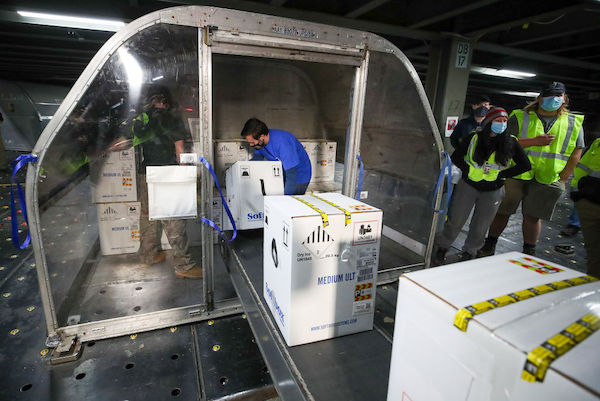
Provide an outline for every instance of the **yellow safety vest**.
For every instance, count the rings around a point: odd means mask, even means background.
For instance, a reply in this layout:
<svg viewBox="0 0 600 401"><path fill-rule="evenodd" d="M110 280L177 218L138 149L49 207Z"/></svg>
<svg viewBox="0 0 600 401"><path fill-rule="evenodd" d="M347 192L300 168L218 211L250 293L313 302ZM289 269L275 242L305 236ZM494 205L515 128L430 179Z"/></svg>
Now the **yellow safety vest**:
<svg viewBox="0 0 600 401"><path fill-rule="evenodd" d="M600 178L600 138L597 138L592 144L586 153L584 154L574 170L574 177L571 183L573 187L577 188L578 183L579 179L583 177L588 175L593 177Z"/></svg>
<svg viewBox="0 0 600 401"><path fill-rule="evenodd" d="M478 133L472 136L466 155L464 158L469 167L469 171L468 178L473 181L477 182L482 180L489 181L495 181L502 170L503 170L509 167L507 166L500 165L495 162L495 153L494 151L483 165L479 165L474 161L473 157L476 147L478 139Z"/></svg>
<svg viewBox="0 0 600 401"><path fill-rule="evenodd" d="M556 136L552 143L546 146L533 146L524 148L525 152L528 156L532 167L529 171L514 177L518 179L529 180L534 178L539 182L543 184L551 184L559 179L559 173L564 169L571 154L575 148L578 136L584 119L584 115L577 115L568 113L557 117L548 134ZM531 111L526 113L522 110L515 110L510 114L517 118L520 134L520 138L533 138L545 133L542 123L535 113Z"/></svg>

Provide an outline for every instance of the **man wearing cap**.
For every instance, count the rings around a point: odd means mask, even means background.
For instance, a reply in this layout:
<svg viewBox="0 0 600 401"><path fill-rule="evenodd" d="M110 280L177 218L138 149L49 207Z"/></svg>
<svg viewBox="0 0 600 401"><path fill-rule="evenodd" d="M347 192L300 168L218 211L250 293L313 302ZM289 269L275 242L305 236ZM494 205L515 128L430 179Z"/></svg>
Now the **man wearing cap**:
<svg viewBox="0 0 600 401"><path fill-rule="evenodd" d="M522 203L523 221L522 225L523 237L523 252L535 256L535 247L541 231L541 220L550 220L557 202L565 188L565 184L579 161L584 146L584 137L582 125L585 116L570 113L568 109L569 99L565 91L565 85L560 82L551 82L540 94L537 99L522 110L514 110L508 121L508 132L512 135L517 136L531 163L533 169L506 181L506 194L491 225L484 245L478 253L478 257L494 255L497 241L506 226L511 215L515 213L518 207Z"/></svg>
<svg viewBox="0 0 600 401"><path fill-rule="evenodd" d="M472 109L472 113L466 118L460 120L450 136L450 141L452 146L457 149L462 141L469 136L474 130L480 126L490 107L490 98L485 95L480 95L475 98L475 102L471 105Z"/></svg>

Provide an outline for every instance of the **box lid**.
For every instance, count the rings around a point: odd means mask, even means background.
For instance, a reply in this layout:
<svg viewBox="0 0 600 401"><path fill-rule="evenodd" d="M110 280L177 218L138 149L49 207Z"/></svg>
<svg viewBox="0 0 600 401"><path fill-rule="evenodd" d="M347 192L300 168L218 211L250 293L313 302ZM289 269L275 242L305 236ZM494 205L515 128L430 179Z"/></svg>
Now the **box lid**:
<svg viewBox="0 0 600 401"><path fill-rule="evenodd" d="M265 206L270 205L279 209L282 214L292 217L305 217L320 216L319 210L327 215L345 215L344 209L353 215L360 213L368 213L381 212L381 210L361 202L337 193L321 193L317 194L291 196L287 195L275 196L265 196Z"/></svg>

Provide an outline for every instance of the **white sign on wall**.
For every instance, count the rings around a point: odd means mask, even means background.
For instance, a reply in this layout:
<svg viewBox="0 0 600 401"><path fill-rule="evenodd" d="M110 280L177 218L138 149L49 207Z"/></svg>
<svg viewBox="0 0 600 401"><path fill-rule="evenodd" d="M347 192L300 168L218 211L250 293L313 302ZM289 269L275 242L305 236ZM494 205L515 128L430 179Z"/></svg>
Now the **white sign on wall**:
<svg viewBox="0 0 600 401"><path fill-rule="evenodd" d="M458 42L457 45L456 56L456 60L455 67L458 68L466 68L468 63L470 50L470 46L468 42Z"/></svg>
<svg viewBox="0 0 600 401"><path fill-rule="evenodd" d="M445 129L445 135L446 137L450 137L459 121L459 117L457 116L448 116L447 119Z"/></svg>

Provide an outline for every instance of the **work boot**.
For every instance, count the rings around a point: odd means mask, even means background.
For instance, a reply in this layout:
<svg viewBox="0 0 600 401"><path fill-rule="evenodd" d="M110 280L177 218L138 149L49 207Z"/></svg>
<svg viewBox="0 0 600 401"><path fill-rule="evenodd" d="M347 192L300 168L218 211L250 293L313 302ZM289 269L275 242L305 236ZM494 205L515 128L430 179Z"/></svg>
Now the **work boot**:
<svg viewBox="0 0 600 401"><path fill-rule="evenodd" d="M461 262L473 259L475 257L466 251L462 251L462 252L458 254L457 262Z"/></svg>
<svg viewBox="0 0 600 401"><path fill-rule="evenodd" d="M166 256L165 252L158 252L151 261L147 261L143 259L141 260L143 267L149 267L149 266L163 262L166 258Z"/></svg>
<svg viewBox="0 0 600 401"><path fill-rule="evenodd" d="M495 250L498 238L491 237L487 237L485 240L484 245L478 251L476 255L477 258L492 256L495 254Z"/></svg>
<svg viewBox="0 0 600 401"><path fill-rule="evenodd" d="M445 256L448 250L449 249L441 248L437 248L436 252L435 252L433 257L432 264L434 266L439 266L444 264L445 260Z"/></svg>
<svg viewBox="0 0 600 401"><path fill-rule="evenodd" d="M536 256L536 245L528 244L524 244L523 247L523 253L531 256Z"/></svg>
<svg viewBox="0 0 600 401"><path fill-rule="evenodd" d="M203 275L201 266L194 266L194 267L186 271L179 272L177 271L175 272L176 278L183 278L198 279L202 278Z"/></svg>
<svg viewBox="0 0 600 401"><path fill-rule="evenodd" d="M569 224L562 229L559 234L562 236L569 237L575 236L579 231L580 229L580 227L573 225Z"/></svg>

